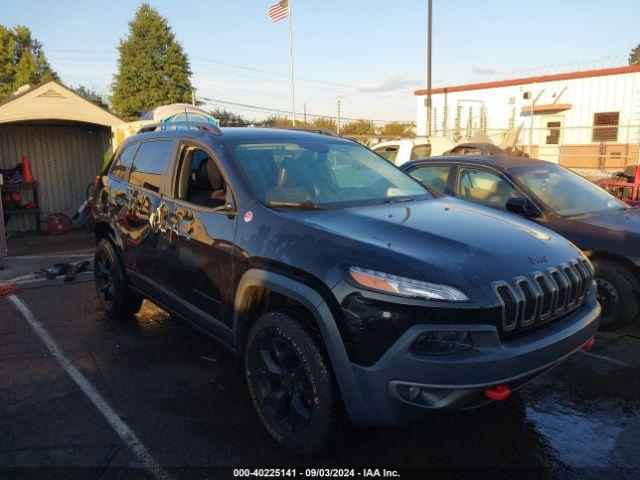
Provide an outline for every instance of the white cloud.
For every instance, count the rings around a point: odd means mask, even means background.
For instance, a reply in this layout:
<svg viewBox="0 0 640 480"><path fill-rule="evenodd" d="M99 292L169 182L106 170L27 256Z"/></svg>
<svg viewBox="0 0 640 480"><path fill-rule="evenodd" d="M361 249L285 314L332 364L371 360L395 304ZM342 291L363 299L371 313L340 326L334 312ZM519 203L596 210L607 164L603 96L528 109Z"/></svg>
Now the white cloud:
<svg viewBox="0 0 640 480"><path fill-rule="evenodd" d="M490 76L494 76L502 74L503 73L499 70L491 67L485 66L472 66L471 69L472 73L480 75Z"/></svg>
<svg viewBox="0 0 640 480"><path fill-rule="evenodd" d="M387 93L396 92L402 90L409 90L415 88L421 84L421 80L413 77L389 77L378 82L369 84L365 83L360 85L355 88L357 92L364 93Z"/></svg>

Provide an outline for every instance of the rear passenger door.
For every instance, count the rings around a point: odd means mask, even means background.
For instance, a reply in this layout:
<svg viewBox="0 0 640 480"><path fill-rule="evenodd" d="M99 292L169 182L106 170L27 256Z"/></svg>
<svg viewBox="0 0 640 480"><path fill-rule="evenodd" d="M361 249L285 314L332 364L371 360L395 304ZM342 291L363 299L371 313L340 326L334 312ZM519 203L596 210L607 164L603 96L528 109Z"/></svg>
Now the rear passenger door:
<svg viewBox="0 0 640 480"><path fill-rule="evenodd" d="M408 171L408 173L432 190L445 195L452 195L453 193L449 185L451 174L452 166L448 165L429 164L427 165L420 165Z"/></svg>
<svg viewBox="0 0 640 480"><path fill-rule="evenodd" d="M122 218L119 226L124 245L123 244L125 262L133 284L157 297L162 280L158 277L157 264L159 257L157 246L162 230L162 219L168 211L163 199L170 182L168 173L171 165L171 159L175 153L176 143L173 139L154 139L140 143L134 157L130 170L126 195L126 214Z"/></svg>

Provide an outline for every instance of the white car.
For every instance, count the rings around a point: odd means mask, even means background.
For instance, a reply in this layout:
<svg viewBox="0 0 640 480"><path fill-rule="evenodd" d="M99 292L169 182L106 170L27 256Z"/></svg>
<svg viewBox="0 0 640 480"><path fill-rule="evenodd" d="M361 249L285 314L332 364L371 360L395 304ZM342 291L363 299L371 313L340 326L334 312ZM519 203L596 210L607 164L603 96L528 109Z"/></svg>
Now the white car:
<svg viewBox="0 0 640 480"><path fill-rule="evenodd" d="M455 143L451 139L444 137L413 137L387 141L374 145L371 149L376 153L382 156L392 163L399 166L411 160L433 156L439 156L454 147Z"/></svg>

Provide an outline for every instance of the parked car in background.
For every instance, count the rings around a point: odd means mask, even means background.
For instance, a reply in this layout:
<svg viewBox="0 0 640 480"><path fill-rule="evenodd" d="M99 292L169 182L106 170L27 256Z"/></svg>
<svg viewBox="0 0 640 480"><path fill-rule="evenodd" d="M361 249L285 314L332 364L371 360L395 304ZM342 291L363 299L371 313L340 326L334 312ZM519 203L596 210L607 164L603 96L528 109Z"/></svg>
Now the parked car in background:
<svg viewBox="0 0 640 480"><path fill-rule="evenodd" d="M362 145L339 137L299 131L253 128L227 128L183 122L180 126L199 130L167 130L167 124L144 127L141 133L126 139L100 178L94 195L96 226L95 283L100 304L110 317L129 318L141 308L142 298L148 298L222 343L239 358L257 414L271 436L289 449L303 453L316 452L334 441L346 420L362 425L398 425L418 419L435 409L464 409L507 398L510 393L593 341L600 315L590 261L574 246L552 231L515 217L429 192L423 185Z"/></svg>
<svg viewBox="0 0 640 480"><path fill-rule="evenodd" d="M561 234L583 250L595 266L598 297L603 309L601 327L606 330L617 329L638 315L640 297L640 208L632 208L582 177L554 163L527 158L493 155L489 156L451 156L416 160L401 167L432 190L502 211L516 213Z"/></svg>
<svg viewBox="0 0 640 480"><path fill-rule="evenodd" d="M371 149L376 153L382 156L392 163L399 166L411 160L437 155L441 155L455 145L453 141L445 137L414 137L412 138L405 138L387 141L374 145Z"/></svg>

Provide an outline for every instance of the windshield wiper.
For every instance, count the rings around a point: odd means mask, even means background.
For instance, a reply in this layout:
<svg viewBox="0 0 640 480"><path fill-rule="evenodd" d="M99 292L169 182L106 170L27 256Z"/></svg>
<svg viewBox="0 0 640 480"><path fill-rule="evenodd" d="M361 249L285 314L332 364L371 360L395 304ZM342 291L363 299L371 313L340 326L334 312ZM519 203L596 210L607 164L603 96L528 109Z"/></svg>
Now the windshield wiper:
<svg viewBox="0 0 640 480"><path fill-rule="evenodd" d="M415 199L411 197L400 197L398 198L391 198L384 200L384 203L391 203L410 202L415 200Z"/></svg>
<svg viewBox="0 0 640 480"><path fill-rule="evenodd" d="M329 208L325 206L317 203L308 201L300 202L290 202L274 201L270 201L272 202L267 202L267 206L271 207L280 208L290 208L304 210L325 210Z"/></svg>

